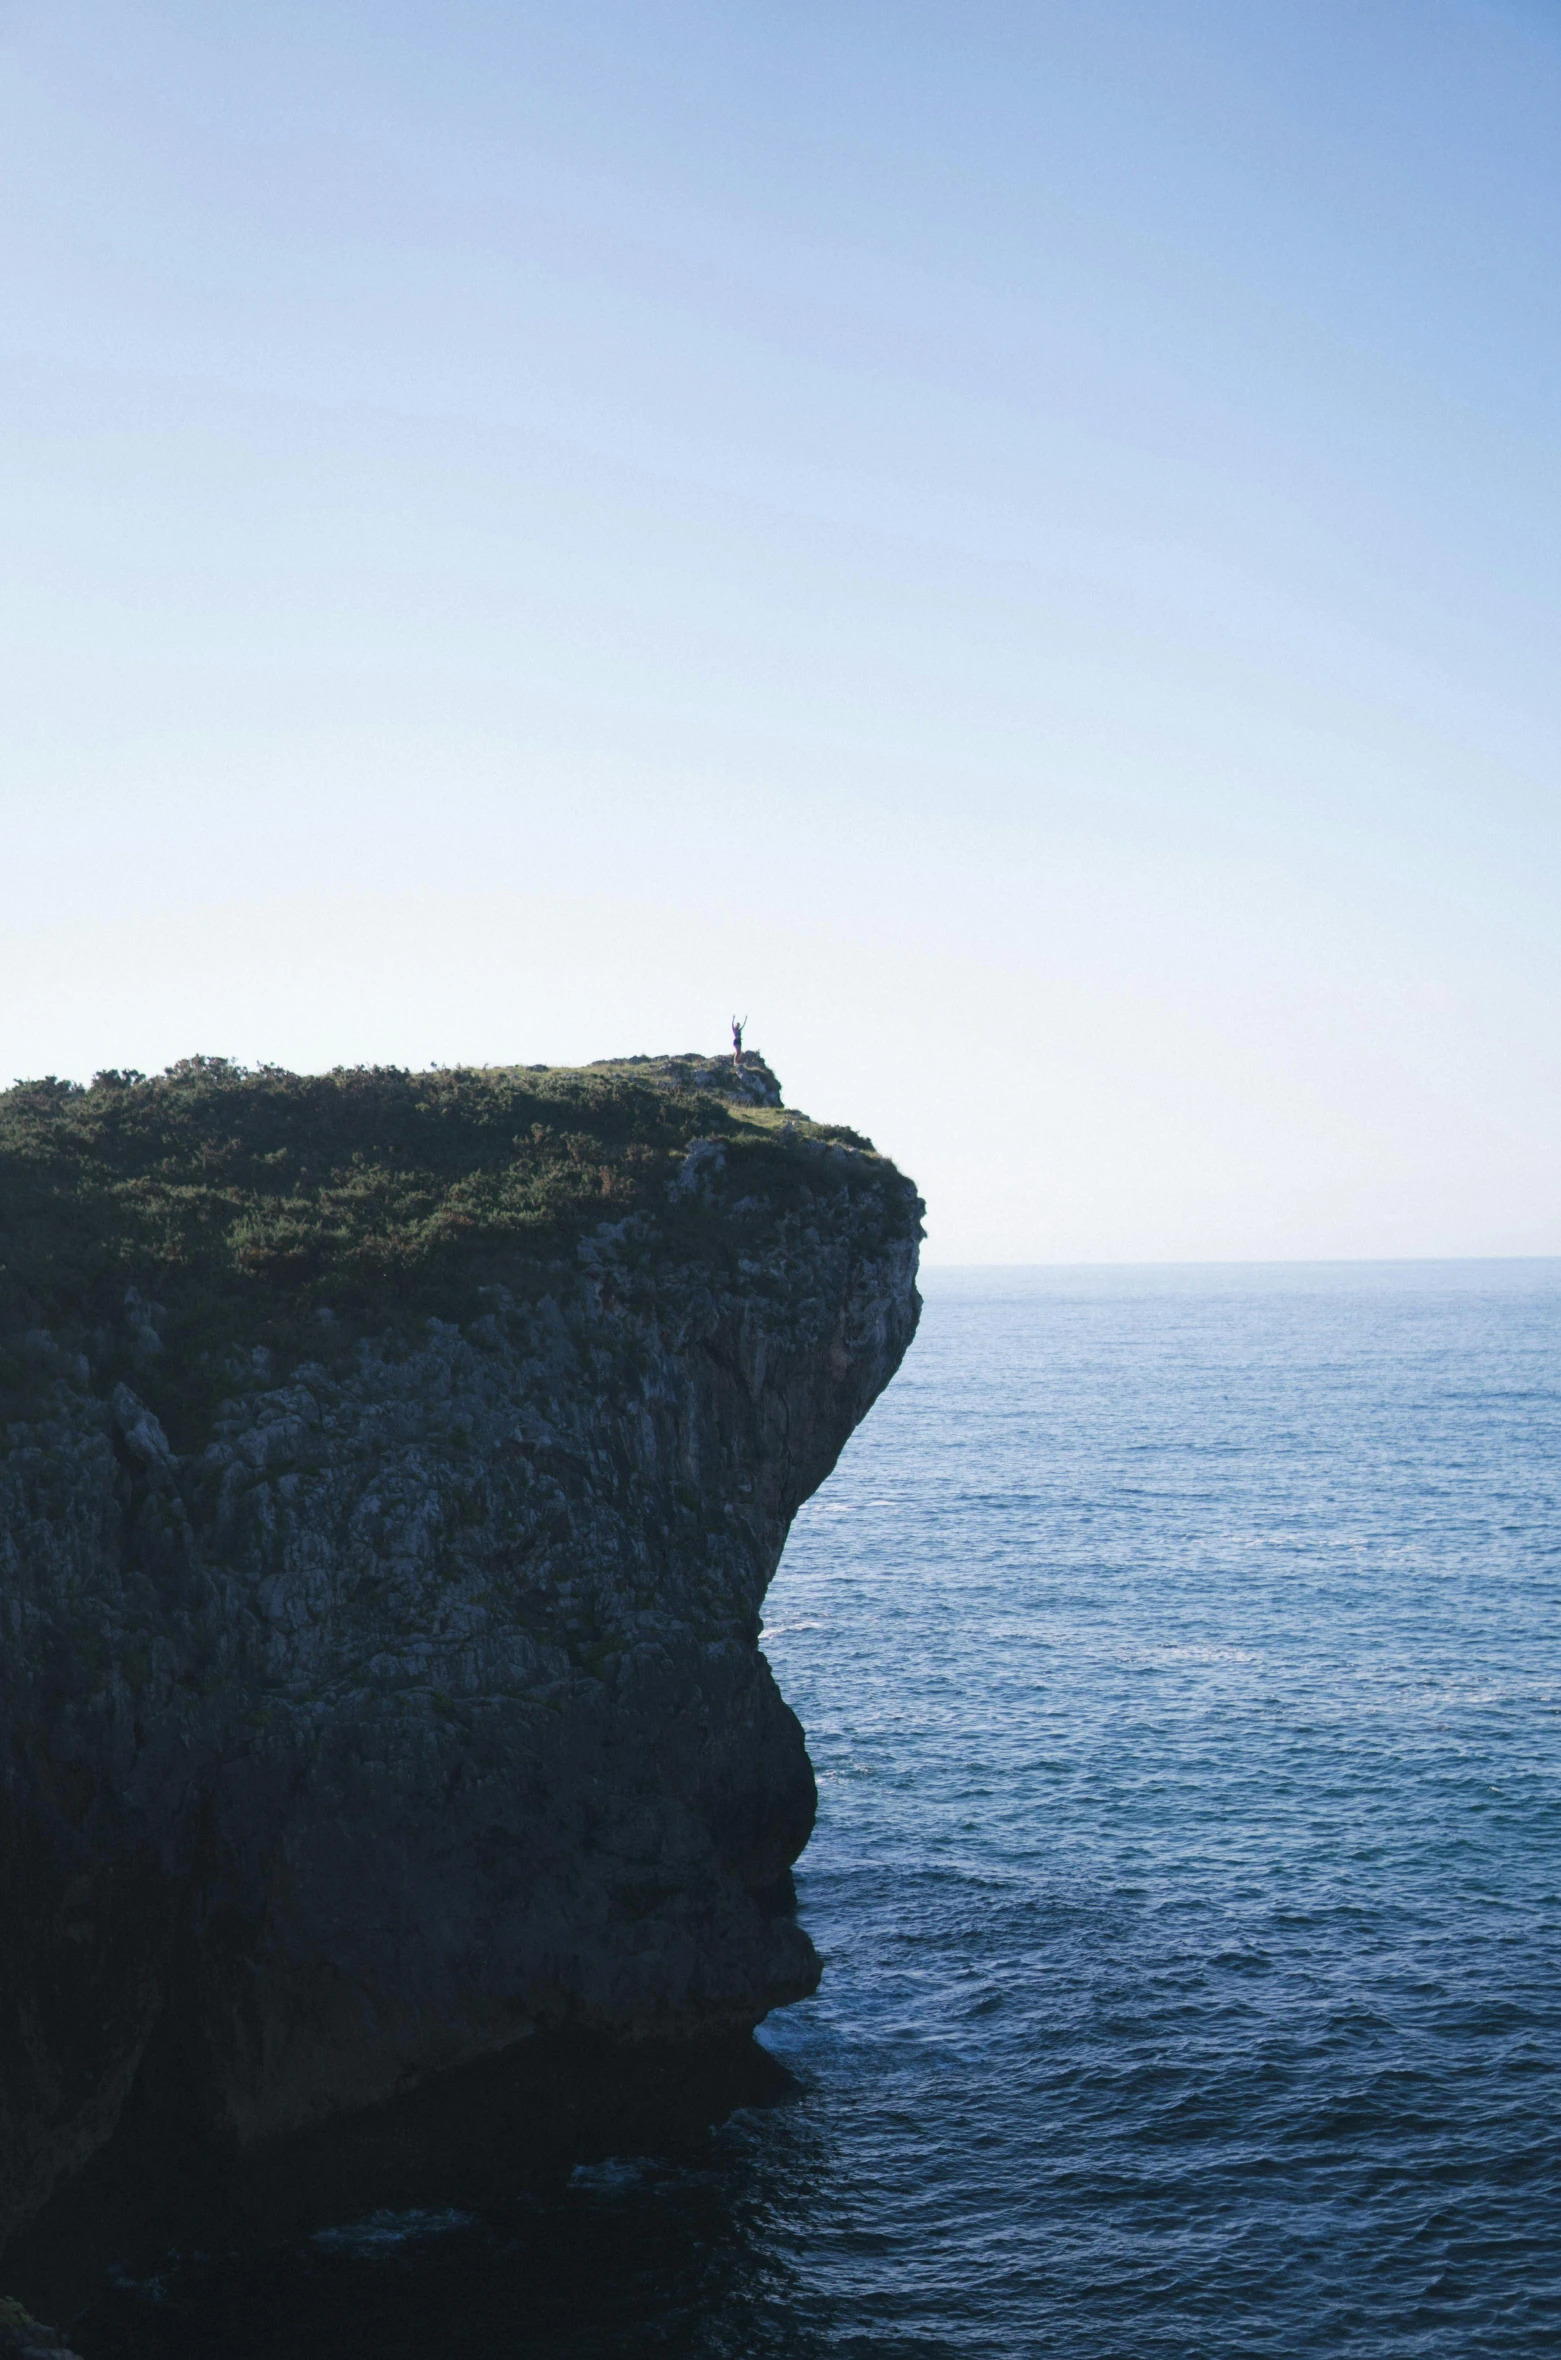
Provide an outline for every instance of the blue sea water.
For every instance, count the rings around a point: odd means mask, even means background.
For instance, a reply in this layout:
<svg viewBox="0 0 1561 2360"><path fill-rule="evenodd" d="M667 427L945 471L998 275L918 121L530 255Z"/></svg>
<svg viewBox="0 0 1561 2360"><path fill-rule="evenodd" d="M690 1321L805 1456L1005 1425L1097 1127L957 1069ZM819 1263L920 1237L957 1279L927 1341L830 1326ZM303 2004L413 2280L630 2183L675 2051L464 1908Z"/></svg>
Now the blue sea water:
<svg viewBox="0 0 1561 2360"><path fill-rule="evenodd" d="M438 2213L358 2224L245 2276L177 2272L120 2313L124 2349L311 2360L315 2354L664 2355L766 2360L1301 2355L1450 2360L1561 2349L1561 1263L936 1273L908 1363L797 1526L769 1602L767 1653L805 1724L822 1791L819 1829L798 1874L801 1912L827 1962L820 1995L764 2029L803 2086L796 2101L733 2119L693 2158L626 2157L579 2174L565 2197L488 2221Z"/></svg>

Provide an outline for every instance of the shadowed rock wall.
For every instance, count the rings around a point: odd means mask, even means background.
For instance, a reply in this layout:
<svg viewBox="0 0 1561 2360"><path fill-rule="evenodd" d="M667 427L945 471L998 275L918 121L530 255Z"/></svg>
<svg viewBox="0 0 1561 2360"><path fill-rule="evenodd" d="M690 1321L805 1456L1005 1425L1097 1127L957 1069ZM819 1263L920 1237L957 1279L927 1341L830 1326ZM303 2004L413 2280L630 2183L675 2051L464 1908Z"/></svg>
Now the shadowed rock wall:
<svg viewBox="0 0 1561 2360"><path fill-rule="evenodd" d="M106 1375L51 1331L31 1331L29 1413L6 1428L0 1502L0 2237L26 2220L130 2126L214 2161L274 2150L487 2058L579 2054L711 2055L817 1983L818 1959L790 1913L790 1865L809 1837L816 1798L801 1731L757 1646L761 1604L793 1517L897 1366L915 1328L919 1200L884 1159L798 1127L769 1140L786 1165L772 1197L719 1139L689 1139L647 1208L594 1228L526 1285L487 1287L480 1316L439 1318L286 1368L236 1334L228 1367L242 1371L197 1446L175 1450L136 1369L159 1366L156 1303L129 1289Z"/></svg>

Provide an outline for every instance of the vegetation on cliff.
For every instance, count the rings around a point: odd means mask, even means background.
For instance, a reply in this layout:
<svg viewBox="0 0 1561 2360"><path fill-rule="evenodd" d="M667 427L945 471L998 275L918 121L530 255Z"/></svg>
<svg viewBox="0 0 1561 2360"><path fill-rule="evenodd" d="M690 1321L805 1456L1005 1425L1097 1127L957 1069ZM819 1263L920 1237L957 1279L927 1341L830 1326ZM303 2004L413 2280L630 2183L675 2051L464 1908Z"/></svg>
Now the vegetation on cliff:
<svg viewBox="0 0 1561 2360"><path fill-rule="evenodd" d="M340 1069L313 1077L199 1056L154 1077L105 1071L88 1087L52 1079L20 1083L0 1097L0 1409L26 1391L37 1360L23 1339L46 1329L55 1354L85 1352L97 1372L117 1349L129 1290L150 1307L140 1329L138 1380L182 1426L224 1387L213 1358L237 1336L288 1359L329 1357L365 1334L408 1329L431 1313L466 1320L482 1311L484 1289L534 1295L599 1224L646 1215L686 1253L740 1253L743 1222L700 1223L704 1197L672 1186L696 1140L718 1142L730 1174L726 1204L761 1197L774 1209L817 1180L820 1143L870 1149L857 1135L692 1084L715 1070L692 1059L627 1061L582 1069Z"/></svg>

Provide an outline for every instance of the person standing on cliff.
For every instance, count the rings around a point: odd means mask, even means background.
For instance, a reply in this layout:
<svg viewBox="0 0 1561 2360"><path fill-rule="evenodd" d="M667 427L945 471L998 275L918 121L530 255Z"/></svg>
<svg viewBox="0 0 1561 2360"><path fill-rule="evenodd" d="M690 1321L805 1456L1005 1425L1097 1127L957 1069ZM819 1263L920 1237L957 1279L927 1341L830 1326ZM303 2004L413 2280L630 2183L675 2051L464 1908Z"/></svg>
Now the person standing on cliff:
<svg viewBox="0 0 1561 2360"><path fill-rule="evenodd" d="M743 1031L748 1018L739 1019L734 1016L731 1021L733 1057L734 1068L740 1072L743 1064Z"/></svg>

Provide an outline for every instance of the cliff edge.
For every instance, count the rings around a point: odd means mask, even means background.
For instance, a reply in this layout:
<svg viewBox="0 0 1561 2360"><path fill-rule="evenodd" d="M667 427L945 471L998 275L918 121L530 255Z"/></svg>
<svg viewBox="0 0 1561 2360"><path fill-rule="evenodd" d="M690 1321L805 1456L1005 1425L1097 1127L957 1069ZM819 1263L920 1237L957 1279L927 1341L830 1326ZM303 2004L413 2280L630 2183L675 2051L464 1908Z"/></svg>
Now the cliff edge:
<svg viewBox="0 0 1561 2360"><path fill-rule="evenodd" d="M793 1517L894 1371L915 1329L920 1200L866 1140L786 1113L766 1065L689 1057L564 1070L252 1072L197 1058L160 1075L21 1085L0 1099L0 2239L92 2192L174 2178L241 2191L255 2158L284 2158L293 2185L332 2127L378 2122L362 2152L405 2151L418 2106L436 2108L447 2144L503 2098L504 2139L567 2153L602 2092L670 2092L818 1979L818 1958L791 1913L790 1865L810 1835L816 1796L801 1732L757 1646L761 1604Z"/></svg>

